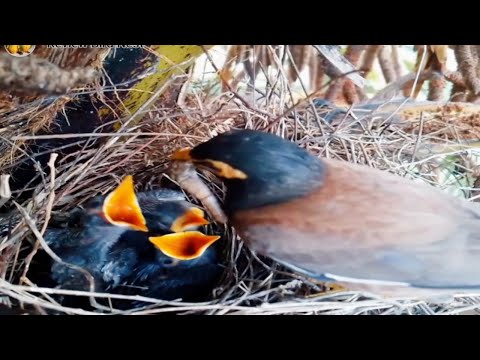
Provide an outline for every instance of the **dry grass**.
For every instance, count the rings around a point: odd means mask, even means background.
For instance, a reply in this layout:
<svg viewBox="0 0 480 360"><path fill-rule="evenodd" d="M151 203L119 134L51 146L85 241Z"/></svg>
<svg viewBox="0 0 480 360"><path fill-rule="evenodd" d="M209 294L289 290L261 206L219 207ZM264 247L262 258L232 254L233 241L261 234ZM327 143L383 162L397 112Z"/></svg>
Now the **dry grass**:
<svg viewBox="0 0 480 360"><path fill-rule="evenodd" d="M325 110L314 109L308 100L295 107L291 107L290 90L284 74L279 72L263 95L246 94L239 96L230 93L211 96L202 93L187 96L178 107L169 109L157 108L148 111L141 122L134 127L124 127L117 133L102 134L98 133L74 135L83 143L83 149L49 164L54 171L47 176L40 172L41 182L35 189L33 197L22 203L0 222L0 261L0 301L31 305L41 314L49 310L71 314L156 314L170 312L185 314L456 314L480 309L480 297L462 295L448 304L436 305L410 298L382 299L374 295L350 292L325 293L325 286L292 273L281 266L250 252L237 237L233 228L219 229L224 232L225 254L225 274L216 289L212 290L212 300L204 303L189 303L127 296L35 287L29 279L28 268L38 249L46 246L42 238L46 222L52 213L63 212L83 203L92 196L110 191L125 174L133 174L140 190L168 180L164 172L168 165L168 156L175 148L194 145L231 128L263 129L292 140L320 157L337 158L374 167L442 187L446 186L442 172L447 152L459 168L467 169L455 176L465 178L477 172L472 167L471 150L450 146L464 141L457 129L462 123L452 124L450 118L426 112L409 116L408 126L390 121L398 111L389 110L388 114L376 112L358 117L348 114L337 119L333 125L324 121ZM65 307L56 302L54 295L67 294L97 299L120 298L143 301L152 305L142 308L125 311L100 307L93 311ZM208 178L210 187L221 198L223 194L222 186L216 179ZM31 140L27 131L17 131L13 140L21 142ZM471 189L465 189L466 198L472 196ZM13 161L5 157L0 165ZM404 103L397 103L397 110L401 109ZM433 118L436 126L429 126ZM439 127L449 133L438 132ZM12 146L10 141L5 147Z"/></svg>

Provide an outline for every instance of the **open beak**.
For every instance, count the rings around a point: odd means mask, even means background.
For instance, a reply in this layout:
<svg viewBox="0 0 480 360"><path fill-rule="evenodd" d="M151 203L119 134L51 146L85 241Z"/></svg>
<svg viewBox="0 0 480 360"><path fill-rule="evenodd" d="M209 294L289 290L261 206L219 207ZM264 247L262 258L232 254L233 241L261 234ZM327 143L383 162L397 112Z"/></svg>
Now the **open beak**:
<svg viewBox="0 0 480 360"><path fill-rule="evenodd" d="M194 207L187 209L184 214L176 219L172 225L170 229L174 232L181 232L189 229L190 228L210 224L204 217L204 213L201 209Z"/></svg>
<svg viewBox="0 0 480 360"><path fill-rule="evenodd" d="M129 175L122 181L118 187L105 198L103 205L103 213L106 218L111 224L119 226L128 227L132 229L147 232L148 230L145 219L142 212L136 196L133 181L133 177Z"/></svg>
<svg viewBox="0 0 480 360"><path fill-rule="evenodd" d="M221 237L219 236L209 236L197 231L188 231L184 232L180 232L156 237L150 237L149 240L161 251L166 255L179 260L191 260L200 257L206 250L211 245Z"/></svg>

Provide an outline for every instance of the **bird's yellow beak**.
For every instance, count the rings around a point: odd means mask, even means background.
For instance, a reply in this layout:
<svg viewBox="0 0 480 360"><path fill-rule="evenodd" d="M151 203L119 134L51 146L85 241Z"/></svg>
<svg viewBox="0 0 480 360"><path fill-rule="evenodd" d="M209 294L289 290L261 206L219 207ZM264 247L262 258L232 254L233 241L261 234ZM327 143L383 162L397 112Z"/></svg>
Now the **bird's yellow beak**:
<svg viewBox="0 0 480 360"><path fill-rule="evenodd" d="M180 161L190 161L192 160L190 152L191 152L191 148L183 148L178 150L177 150L172 154L171 159L171 160Z"/></svg>
<svg viewBox="0 0 480 360"><path fill-rule="evenodd" d="M202 167L206 167L207 170L211 171L220 176L227 179L239 179L243 180L249 178L245 173L238 169L236 169L230 165L224 162L215 160L207 159L196 159L192 158L191 153L191 148L183 148L174 152L171 157L171 161L185 161L192 162L196 166Z"/></svg>
<svg viewBox="0 0 480 360"><path fill-rule="evenodd" d="M176 219L172 225L170 229L174 232L182 232L190 228L209 224L209 221L205 220L204 213L201 209L194 207L187 209L184 214Z"/></svg>
<svg viewBox="0 0 480 360"><path fill-rule="evenodd" d="M191 260L200 257L208 248L210 246L220 238L220 236L209 236L197 231L187 231L185 232L181 232L155 237L150 237L149 240L161 251L166 255L173 258L181 260Z"/></svg>
<svg viewBox="0 0 480 360"><path fill-rule="evenodd" d="M136 196L133 181L133 177L129 175L119 184L117 188L106 197L103 204L103 213L107 220L114 225L128 227L132 229L147 232L148 230L145 219L142 212Z"/></svg>

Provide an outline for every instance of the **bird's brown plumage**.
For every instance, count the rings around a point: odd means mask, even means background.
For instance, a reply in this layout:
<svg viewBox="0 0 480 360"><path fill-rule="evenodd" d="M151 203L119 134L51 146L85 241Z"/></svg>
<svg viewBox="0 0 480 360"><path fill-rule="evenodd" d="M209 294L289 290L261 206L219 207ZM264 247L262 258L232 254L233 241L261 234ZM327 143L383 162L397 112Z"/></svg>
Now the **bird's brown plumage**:
<svg viewBox="0 0 480 360"><path fill-rule="evenodd" d="M474 257L480 260L480 208L474 204L451 197L432 187L367 167L323 158L327 168L324 183L306 196L282 203L236 212L231 220L240 235L254 250L298 267L312 273L330 273L342 276L413 283L433 282L438 284L449 283L449 274L444 274L439 278L431 278L432 266L442 266L454 271L456 267L465 267L465 261ZM480 284L480 267L476 265L471 274L463 271L467 286ZM445 254L437 261L420 262L416 259L427 259L438 250ZM388 277L383 275L388 267Z"/></svg>
<svg viewBox="0 0 480 360"><path fill-rule="evenodd" d="M289 267L313 277L360 285L349 288L366 288L373 283L382 287L448 291L467 290L480 291L480 208L478 204L454 197L430 186L369 167L336 160L317 158L290 142L266 133L245 130L225 133L180 154L177 161L192 161L201 165L207 160L226 165L245 174L244 178L224 178L227 194L224 204L229 220L252 250L272 258Z"/></svg>

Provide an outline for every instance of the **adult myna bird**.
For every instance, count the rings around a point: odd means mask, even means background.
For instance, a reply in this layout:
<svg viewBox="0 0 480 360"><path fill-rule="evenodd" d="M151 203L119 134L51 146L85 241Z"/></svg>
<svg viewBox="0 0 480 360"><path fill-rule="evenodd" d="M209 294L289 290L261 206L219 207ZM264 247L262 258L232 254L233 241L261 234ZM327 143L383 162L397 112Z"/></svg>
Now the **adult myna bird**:
<svg viewBox="0 0 480 360"><path fill-rule="evenodd" d="M172 160L193 162L197 167L209 170L223 179L227 190L224 205L228 219L251 249L308 276L341 284L352 290L369 290L385 295L429 295L435 293L480 290L480 209L477 204L458 199L430 186L421 184L372 168L342 161L316 157L292 142L262 131L240 130L224 133L194 147L181 149L174 153Z"/></svg>
<svg viewBox="0 0 480 360"><path fill-rule="evenodd" d="M85 209L73 212L66 228L49 228L45 235L46 242L64 263L55 262L52 267L52 278L64 288L89 290L89 274L94 278L96 290L145 295L169 300L177 298L188 298L211 286L220 272L218 248L210 245L217 240L220 236L208 236L196 230L201 226L208 224L201 209L186 201L182 193L167 189L163 189L135 194L132 176L127 176L116 189L106 196L98 196L89 201Z"/></svg>

